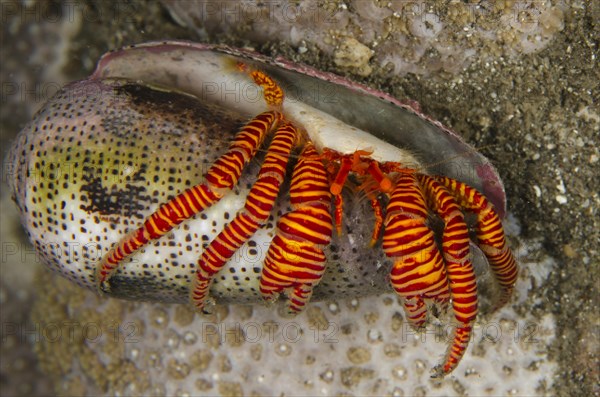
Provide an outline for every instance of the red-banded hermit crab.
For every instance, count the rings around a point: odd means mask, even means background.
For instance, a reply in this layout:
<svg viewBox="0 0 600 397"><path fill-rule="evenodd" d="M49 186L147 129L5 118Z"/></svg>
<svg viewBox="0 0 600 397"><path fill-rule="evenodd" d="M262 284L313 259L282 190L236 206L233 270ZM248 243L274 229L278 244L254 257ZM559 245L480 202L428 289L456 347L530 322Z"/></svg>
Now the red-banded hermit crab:
<svg viewBox="0 0 600 397"><path fill-rule="evenodd" d="M38 112L33 121L24 128L8 156L15 169L13 191L29 236L48 265L76 283L127 299L191 302L200 309L210 300L229 302L251 302L287 294L289 311L300 312L310 298L370 295L393 287L402 298L406 314L413 327L423 327L426 319L428 301L452 308L455 325L452 343L436 375L451 373L464 354L477 312L477 292L470 251L482 250L501 289L500 305L507 301L516 281L517 265L506 244L499 217L504 214L505 201L501 181L488 161L444 127L419 113L417 108L338 77L241 50L182 42L148 43L106 54L90 79L69 84ZM463 212L468 213L477 246L470 245L469 230ZM440 228L430 226L437 217Z"/></svg>

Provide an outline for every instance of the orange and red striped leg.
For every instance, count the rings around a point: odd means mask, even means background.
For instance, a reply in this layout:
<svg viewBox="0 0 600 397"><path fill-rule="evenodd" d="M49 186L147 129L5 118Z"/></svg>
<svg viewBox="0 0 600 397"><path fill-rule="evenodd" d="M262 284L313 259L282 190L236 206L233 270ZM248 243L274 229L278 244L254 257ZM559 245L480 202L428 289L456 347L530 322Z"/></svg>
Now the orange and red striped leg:
<svg viewBox="0 0 600 397"><path fill-rule="evenodd" d="M265 137L282 118L281 114L277 112L266 112L257 116L242 128L231 144L228 151L215 162L206 174L205 183L191 187L168 202L160 206L144 223L141 227L131 233L120 241L115 248L110 251L96 269L96 282L100 292L109 290L108 281L119 265L126 258L143 246L167 233L183 221L202 211L221 199L224 194L235 186L245 165L253 158Z"/></svg>
<svg viewBox="0 0 600 397"><path fill-rule="evenodd" d="M477 315L477 293L476 278L470 256L468 229L461 210L455 199L445 187L430 176L420 174L418 178L427 198L428 204L444 221L444 228L442 240L442 249L449 281L454 316L457 323L453 331L452 342L448 349L442 365L436 367L438 376L450 373L458 364L464 354L469 342L472 330L472 324L475 320Z"/></svg>
<svg viewBox="0 0 600 397"><path fill-rule="evenodd" d="M210 284L213 277L231 257L268 219L285 177L287 165L292 148L297 144L299 136L296 130L291 124L287 123L282 126L275 132L274 137L270 144L256 182L250 191L246 200L244 208L240 212L209 245L204 251L200 259L194 283L190 293L190 301L199 311L204 307Z"/></svg>
<svg viewBox="0 0 600 397"><path fill-rule="evenodd" d="M517 278L517 263L507 244L501 222L492 204L480 193L475 189L463 183L447 177L439 176L435 178L447 188L456 199L461 207L473 213L477 216L476 232L479 246L487 258L492 271L501 286L502 292L498 307L502 306L509 300Z"/></svg>
<svg viewBox="0 0 600 397"><path fill-rule="evenodd" d="M312 294L312 289L321 279L325 269L325 256L321 247L330 243L333 225L330 211L331 197L327 172L313 144L309 142L303 150L293 172L290 188L290 202L293 210L280 218L275 236L266 255L260 281L260 291L265 300L275 300L280 292L286 292L289 299L289 311L296 314L302 310Z"/></svg>
<svg viewBox="0 0 600 397"><path fill-rule="evenodd" d="M423 194L413 173L400 175L391 194L387 209L383 239L383 249L387 256L395 259L391 274L391 284L398 294L404 298L404 307L409 321L416 328L422 327L426 320L426 308L424 300L428 298L442 304L447 304L450 294L445 266L441 255L436 245L433 232L426 224L428 212Z"/></svg>
<svg viewBox="0 0 600 397"><path fill-rule="evenodd" d="M237 66L238 70L247 74L253 79L254 83L261 87L263 90L263 98L267 104L273 108L279 109L282 107L285 95L283 90L273 78L267 74L257 69L253 69L250 65L238 61Z"/></svg>

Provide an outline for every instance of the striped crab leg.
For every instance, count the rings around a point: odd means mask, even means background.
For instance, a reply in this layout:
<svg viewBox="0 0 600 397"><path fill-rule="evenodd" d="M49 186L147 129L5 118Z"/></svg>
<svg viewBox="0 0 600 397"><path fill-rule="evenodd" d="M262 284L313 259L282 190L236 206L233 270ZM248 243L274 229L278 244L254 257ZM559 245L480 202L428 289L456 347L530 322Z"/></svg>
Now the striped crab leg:
<svg viewBox="0 0 600 397"><path fill-rule="evenodd" d="M326 170L313 144L308 141L293 171L290 188L290 199L292 210L279 219L276 232L265 258L260 281L260 290L263 298L270 301L275 300L280 292L286 292L289 298L289 312L296 313L302 311L312 294L312 289L320 280L325 270L325 256L321 247L330 243L333 225L330 212L331 198L329 182Z"/></svg>
<svg viewBox="0 0 600 397"><path fill-rule="evenodd" d="M444 305L449 301L450 293L445 265L442 257L436 245L433 231L426 224L428 212L424 196L414 173L400 173L392 192L387 207L387 213L385 221L382 247L386 255L395 259L391 274L391 280L392 286L398 294L404 298L403 303L409 322L416 328L424 327L426 319L426 310L425 299L431 299Z"/></svg>
<svg viewBox="0 0 600 397"><path fill-rule="evenodd" d="M116 247L107 254L96 269L96 282L100 293L108 291L110 287L108 281L119 265L130 255L143 246L167 233L182 222L201 212L218 201L236 185L244 168L255 155L265 138L282 120L283 116L280 111L284 98L283 90L272 78L260 71L248 68L244 63L236 64L240 71L249 74L256 84L263 88L263 97L268 106L274 110L261 113L252 120L236 135L227 152L214 162L206 175L206 183L200 184L188 189L163 205L148 218L141 227L121 240Z"/></svg>
<svg viewBox="0 0 600 397"><path fill-rule="evenodd" d="M274 111L268 111L257 116L240 130L226 153L221 156L210 168L205 177L205 182L189 188L158 208L150 217L146 219L143 225L122 239L103 259L96 269L96 281L99 292L108 291L110 287L108 281L119 265L129 256L143 246L167 233L182 222L209 207L218 201L236 185L243 169L254 156L266 136L279 122L282 118L281 113Z"/></svg>
<svg viewBox="0 0 600 397"><path fill-rule="evenodd" d="M501 222L496 211L491 203L480 193L475 189L463 183L447 177L437 176L436 179L450 191L461 207L477 215L476 232L479 246L487 258L491 269L502 290L501 296L497 307L501 307L509 300L517 278L517 263L507 244Z"/></svg>
<svg viewBox="0 0 600 397"><path fill-rule="evenodd" d="M430 176L420 174L416 176L425 192L428 204L440 217L444 222L442 245L442 250L448 276L450 289L453 312L457 324L454 328L452 342L448 348L443 364L437 367L435 377L450 373L458 364L464 354L469 342L472 330L472 324L475 320L477 315L477 292L476 277L474 272L470 254L468 229L461 209L447 188Z"/></svg>
<svg viewBox="0 0 600 397"><path fill-rule="evenodd" d="M292 148L298 143L299 137L297 130L292 124L286 123L275 131L274 137L270 144L256 182L248 194L244 207L238 214L210 244L203 252L199 262L195 280L190 292L190 301L198 310L202 310L205 304L211 281L214 276L240 247L265 223L269 216L285 177L287 165Z"/></svg>

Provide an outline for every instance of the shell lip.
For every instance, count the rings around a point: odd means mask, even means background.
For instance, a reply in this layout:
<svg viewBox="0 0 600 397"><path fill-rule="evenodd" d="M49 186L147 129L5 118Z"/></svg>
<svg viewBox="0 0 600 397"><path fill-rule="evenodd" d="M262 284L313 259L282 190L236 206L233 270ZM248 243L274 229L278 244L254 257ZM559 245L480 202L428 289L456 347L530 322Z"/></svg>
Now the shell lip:
<svg viewBox="0 0 600 397"><path fill-rule="evenodd" d="M448 136L448 140L456 152L462 152L471 161L478 179L480 179L482 192L493 202L500 217L504 217L506 213L506 198L504 186L495 168L488 160L463 140L461 136L435 119L423 113L418 102L412 100L402 101L386 93L332 73L321 71L307 65L294 63L282 57L271 58L249 49L237 48L219 44L201 43L179 40L167 40L163 41L152 41L134 45L111 51L103 55L98 62L95 70L88 80L98 80L104 78L109 73L112 62L133 50L143 50L155 54L168 53L175 50L210 51L243 58L262 64L269 65L343 87L360 94L377 98L416 116L421 120L431 125Z"/></svg>

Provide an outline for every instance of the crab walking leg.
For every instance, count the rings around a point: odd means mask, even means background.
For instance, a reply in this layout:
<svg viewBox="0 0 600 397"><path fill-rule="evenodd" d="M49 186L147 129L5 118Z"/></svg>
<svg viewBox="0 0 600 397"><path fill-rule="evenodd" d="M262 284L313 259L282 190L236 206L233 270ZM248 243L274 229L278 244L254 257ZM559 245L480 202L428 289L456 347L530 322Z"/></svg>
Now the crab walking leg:
<svg viewBox="0 0 600 397"><path fill-rule="evenodd" d="M413 173L401 174L392 192L388 206L382 245L386 256L396 258L391 273L391 284L398 294L404 298L404 307L409 321L416 328L422 327L426 320L426 308L424 299L429 298L439 303L446 304L449 298L449 291L447 275L442 257L436 245L433 232L426 224L428 210L422 193Z"/></svg>
<svg viewBox="0 0 600 397"><path fill-rule="evenodd" d="M292 148L298 143L299 136L296 129L290 124L286 123L275 132L274 137L270 144L256 182L248 194L244 208L207 247L200 258L195 280L190 295L190 302L199 310L204 307L210 284L213 277L231 257L267 220L273 207L286 173L286 169Z"/></svg>
<svg viewBox="0 0 600 397"><path fill-rule="evenodd" d="M470 255L468 230L461 210L455 199L447 189L432 177L420 174L418 179L424 189L429 206L442 218L445 224L443 234L442 249L449 281L454 316L458 324L453 330L453 342L448 348L443 364L436 368L438 376L450 373L458 364L464 354L469 342L472 330L472 324L475 320L477 315L477 292L476 279Z"/></svg>
<svg viewBox="0 0 600 397"><path fill-rule="evenodd" d="M286 291L289 298L289 311L294 314L302 310L312 294L312 289L320 280L324 272L326 259L321 246L330 244L333 225L330 211L331 199L328 178L325 168L312 143L308 141L293 172L290 188L290 201L293 210L281 217L277 225L277 231L266 255L260 281L260 291L265 300L275 300L280 292Z"/></svg>
<svg viewBox="0 0 600 397"><path fill-rule="evenodd" d="M221 199L223 195L235 186L245 165L254 157L264 138L282 119L282 115L278 112L270 111L258 115L240 130L226 153L217 159L206 174L206 183L193 186L161 206L146 220L142 226L121 240L115 248L110 251L96 269L96 282L100 292L109 290L108 281L120 263L127 257L152 240L157 239L171 230L183 221L202 211Z"/></svg>
<svg viewBox="0 0 600 397"><path fill-rule="evenodd" d="M492 204L480 193L475 189L463 183L447 177L437 176L436 179L446 187L457 200L459 205L477 216L476 232L479 245L486 257L492 270L502 289L502 293L498 306L499 307L506 303L510 297L516 281L518 272L516 261L507 244L501 222Z"/></svg>

